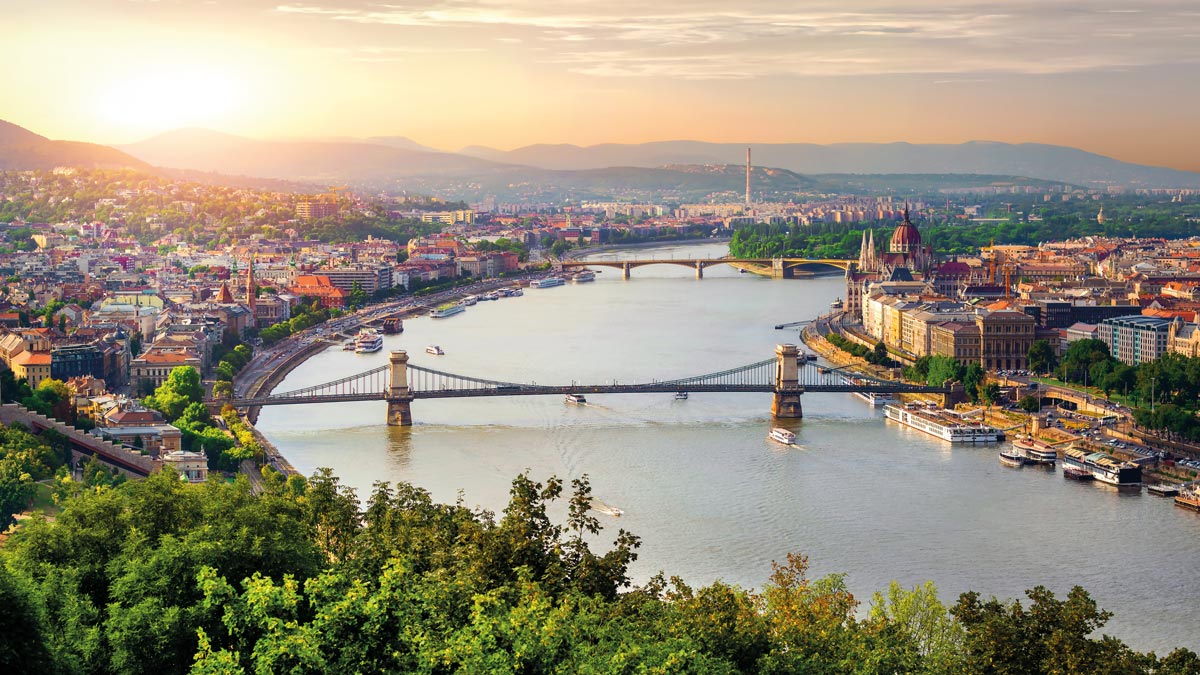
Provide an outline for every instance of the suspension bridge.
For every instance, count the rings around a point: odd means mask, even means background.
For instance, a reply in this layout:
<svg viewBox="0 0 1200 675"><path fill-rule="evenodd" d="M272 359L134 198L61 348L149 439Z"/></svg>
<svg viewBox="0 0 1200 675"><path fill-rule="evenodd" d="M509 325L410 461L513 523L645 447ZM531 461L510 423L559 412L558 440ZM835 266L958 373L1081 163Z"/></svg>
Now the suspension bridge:
<svg viewBox="0 0 1200 675"><path fill-rule="evenodd" d="M414 400L470 397L586 394L742 392L773 394L772 415L778 418L802 418L801 394L818 392L909 393L949 394L949 389L879 379L838 369L830 369L805 361L796 344L777 345L773 358L729 369L690 377L623 384L613 380L603 384L579 384L546 385L495 380L447 372L410 363L406 351L392 351L386 365L318 385L257 397L212 400L213 405L227 403L239 409L262 406L384 400L388 403L387 424L406 427L412 424L411 405Z"/></svg>

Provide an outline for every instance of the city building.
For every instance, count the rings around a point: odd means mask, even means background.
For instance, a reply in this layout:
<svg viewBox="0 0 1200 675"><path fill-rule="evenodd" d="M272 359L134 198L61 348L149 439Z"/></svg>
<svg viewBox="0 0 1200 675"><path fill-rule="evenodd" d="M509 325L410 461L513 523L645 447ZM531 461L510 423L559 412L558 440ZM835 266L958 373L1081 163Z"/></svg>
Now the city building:
<svg viewBox="0 0 1200 675"><path fill-rule="evenodd" d="M1138 315L1107 319L1100 323L1097 336L1109 347L1111 354L1121 362L1131 365L1152 362L1167 352L1172 321L1167 319Z"/></svg>
<svg viewBox="0 0 1200 675"><path fill-rule="evenodd" d="M980 342L980 364L986 370L1023 370L1028 368L1027 354L1035 339L1036 322L1034 318L1022 312L1010 310L981 313L976 316L975 322L979 330Z"/></svg>

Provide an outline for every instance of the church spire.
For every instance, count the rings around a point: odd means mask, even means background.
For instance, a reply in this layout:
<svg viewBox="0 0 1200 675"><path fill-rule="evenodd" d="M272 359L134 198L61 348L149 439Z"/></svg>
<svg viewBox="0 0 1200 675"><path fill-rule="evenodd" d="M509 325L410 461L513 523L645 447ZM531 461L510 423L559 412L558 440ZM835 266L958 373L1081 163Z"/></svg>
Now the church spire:
<svg viewBox="0 0 1200 675"><path fill-rule="evenodd" d="M252 328L256 326L256 287L254 273L254 258L252 253L248 262L246 289L246 304L249 311L249 324Z"/></svg>

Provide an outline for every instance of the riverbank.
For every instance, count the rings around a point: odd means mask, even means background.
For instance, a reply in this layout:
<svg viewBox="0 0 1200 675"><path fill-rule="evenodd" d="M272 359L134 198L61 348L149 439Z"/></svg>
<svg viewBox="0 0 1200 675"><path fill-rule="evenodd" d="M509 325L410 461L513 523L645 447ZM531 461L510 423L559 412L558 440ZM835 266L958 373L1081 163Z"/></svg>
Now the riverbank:
<svg viewBox="0 0 1200 675"><path fill-rule="evenodd" d="M495 290L504 286L527 285L532 275L483 281L418 298L410 296L403 300L367 307L355 313L307 329L255 354L251 362L234 380L235 391L245 398L268 396L294 370L316 355L341 342L340 336L355 333L367 325L387 317L397 317L403 320L422 315L432 306ZM249 427L266 451L269 463L282 473L293 474L298 472L271 441L254 427L259 415L260 407L246 409L243 415Z"/></svg>

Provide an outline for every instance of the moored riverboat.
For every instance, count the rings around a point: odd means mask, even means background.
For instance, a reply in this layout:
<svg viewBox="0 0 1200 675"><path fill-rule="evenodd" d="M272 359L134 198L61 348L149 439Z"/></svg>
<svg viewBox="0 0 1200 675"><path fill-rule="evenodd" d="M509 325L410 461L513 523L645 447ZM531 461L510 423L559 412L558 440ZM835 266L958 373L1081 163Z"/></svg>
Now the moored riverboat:
<svg viewBox="0 0 1200 675"><path fill-rule="evenodd" d="M1112 485L1123 487L1129 487L1140 486L1142 481L1142 469L1139 465L1121 460L1102 452L1089 452L1085 450L1074 448L1070 448L1064 451L1062 458L1064 469L1073 468L1089 472L1097 480Z"/></svg>
<svg viewBox="0 0 1200 675"><path fill-rule="evenodd" d="M1022 453L1027 459L1027 463L1054 466L1058 459L1057 449L1053 446L1038 439L1026 436L1013 439L1012 444L1014 449Z"/></svg>
<svg viewBox="0 0 1200 675"><path fill-rule="evenodd" d="M547 288L565 285L564 279L557 277L549 277L531 281L529 285L532 288Z"/></svg>
<svg viewBox="0 0 1200 675"><path fill-rule="evenodd" d="M1029 463L1028 458L1015 449L1001 450L998 456L1001 464L1010 467L1019 468L1024 466Z"/></svg>
<svg viewBox="0 0 1200 675"><path fill-rule="evenodd" d="M464 306L454 303L448 303L440 306L431 312L430 316L433 318L446 318L466 311Z"/></svg>
<svg viewBox="0 0 1200 675"><path fill-rule="evenodd" d="M1200 490L1194 486L1183 491L1174 498L1175 505L1184 508L1194 511L1200 512Z"/></svg>
<svg viewBox="0 0 1200 675"><path fill-rule="evenodd" d="M984 443L995 442L1003 439L1003 433L998 429L978 423L969 423L953 413L918 409L914 406L885 405L883 409L887 418L931 435L953 443Z"/></svg>

